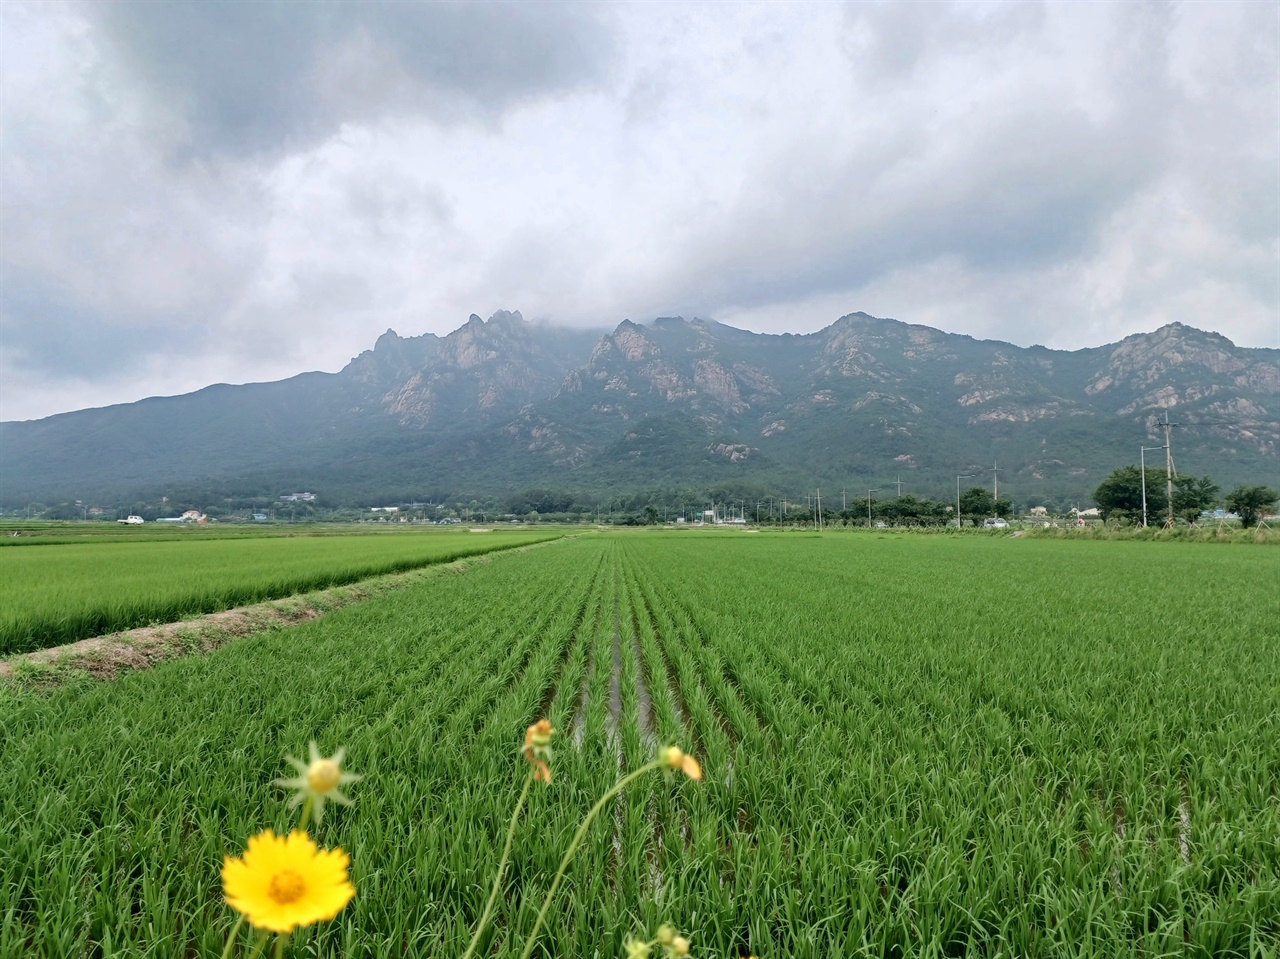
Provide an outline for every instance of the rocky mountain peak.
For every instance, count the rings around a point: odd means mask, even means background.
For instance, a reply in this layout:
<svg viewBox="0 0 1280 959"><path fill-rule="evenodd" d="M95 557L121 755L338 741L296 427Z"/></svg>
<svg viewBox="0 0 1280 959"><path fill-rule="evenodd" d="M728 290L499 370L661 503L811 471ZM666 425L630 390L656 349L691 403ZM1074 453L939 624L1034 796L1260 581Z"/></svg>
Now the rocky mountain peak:
<svg viewBox="0 0 1280 959"><path fill-rule="evenodd" d="M1273 392L1280 387L1280 369L1273 363L1257 363L1253 356L1247 359L1229 339L1217 333L1202 331L1174 322L1149 333L1129 336L1111 349L1102 368L1097 371L1085 389L1092 396L1107 391L1125 390L1142 392L1130 405L1135 409L1142 405L1169 406L1188 399L1200 399L1199 395L1178 396L1177 387L1184 382L1196 379L1205 371L1217 377L1238 377L1238 386ZM1145 392L1158 387L1164 392L1158 397ZM1189 381L1194 395L1199 393Z"/></svg>
<svg viewBox="0 0 1280 959"><path fill-rule="evenodd" d="M1228 338L1176 322L1108 346L1072 351L1017 347L853 312L814 334L761 335L700 318L666 317L645 325L626 320L607 333L529 323L517 312L497 311L486 321L475 314L447 336L401 336L389 329L338 374L311 374L274 384L234 387L4 427L0 487L21 496L84 495L87 487L128 489L213 475L278 477L283 488L359 486L375 493L395 484L506 489L518 481L563 486L711 483L734 477L803 488L821 478L877 477L896 469L922 493L945 491L958 464L998 459L1017 497L1045 489L1085 496L1112 467L1129 462L1161 409L1178 407L1180 469L1227 483L1274 476L1280 435L1280 349L1238 349ZM200 431L173 430L176 421L203 423ZM139 446L138 437L158 437L163 444Z"/></svg>

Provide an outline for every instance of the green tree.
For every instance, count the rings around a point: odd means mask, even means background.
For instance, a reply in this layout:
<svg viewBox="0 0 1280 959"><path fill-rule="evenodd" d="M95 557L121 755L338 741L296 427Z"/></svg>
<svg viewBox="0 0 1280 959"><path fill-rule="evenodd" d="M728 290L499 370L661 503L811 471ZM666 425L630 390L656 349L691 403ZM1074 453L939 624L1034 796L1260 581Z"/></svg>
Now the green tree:
<svg viewBox="0 0 1280 959"><path fill-rule="evenodd" d="M899 497L874 503L873 508L874 516L895 524L922 524L926 525L941 523L946 515L945 505L909 494ZM846 515L855 520L858 515L856 510L849 510Z"/></svg>
<svg viewBox="0 0 1280 959"><path fill-rule="evenodd" d="M1141 469L1135 465L1116 468L1094 491L1094 500L1105 519L1126 519L1136 522L1142 522L1143 477ZM1148 517L1154 517L1168 506L1165 469L1150 468L1146 470L1145 484Z"/></svg>
<svg viewBox="0 0 1280 959"><path fill-rule="evenodd" d="M991 516L991 512L996 505L996 498L991 496L991 491L983 487L970 487L960 494L960 516L976 522L986 516Z"/></svg>
<svg viewBox="0 0 1280 959"><path fill-rule="evenodd" d="M1254 486L1241 485L1236 487L1226 498L1226 505L1228 510L1237 514L1243 527L1248 528L1256 525L1262 515L1274 509L1280 494L1275 490L1262 485Z"/></svg>
<svg viewBox="0 0 1280 959"><path fill-rule="evenodd" d="M1174 489L1173 504L1175 512L1190 524L1195 522L1203 511L1213 507L1221 488L1207 476L1197 478L1189 475L1184 475L1174 479Z"/></svg>
<svg viewBox="0 0 1280 959"><path fill-rule="evenodd" d="M964 491L960 498L960 512L962 517L970 519L976 524L980 519L992 516L1009 516L1013 508L1010 500L996 500L991 492L983 487L975 486Z"/></svg>

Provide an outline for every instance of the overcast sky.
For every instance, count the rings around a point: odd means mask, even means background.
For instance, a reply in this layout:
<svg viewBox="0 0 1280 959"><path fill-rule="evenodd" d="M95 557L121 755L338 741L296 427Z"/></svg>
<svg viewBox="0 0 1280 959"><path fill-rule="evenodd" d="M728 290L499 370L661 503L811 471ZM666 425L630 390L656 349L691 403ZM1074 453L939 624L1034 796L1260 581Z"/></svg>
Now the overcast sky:
<svg viewBox="0 0 1280 959"><path fill-rule="evenodd" d="M404 336L452 331L471 314L520 309L526 318L605 328L662 315L705 316L757 331L813 331L854 310L1025 345L1091 347L1176 320L1223 333L1241 345L1280 347L1280 3L1066 3L640 4L4 2L0 23L0 419L24 419L230 382L277 379L309 369L338 370L390 326Z"/></svg>

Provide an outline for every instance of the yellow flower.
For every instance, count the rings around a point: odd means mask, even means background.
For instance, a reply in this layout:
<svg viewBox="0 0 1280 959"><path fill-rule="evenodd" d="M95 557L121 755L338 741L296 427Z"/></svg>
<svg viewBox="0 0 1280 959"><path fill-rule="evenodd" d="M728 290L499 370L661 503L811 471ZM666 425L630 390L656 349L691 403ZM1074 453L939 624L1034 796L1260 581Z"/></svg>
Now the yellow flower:
<svg viewBox="0 0 1280 959"><path fill-rule="evenodd" d="M551 737L555 731L548 720L544 718L527 728L525 742L522 750L525 757L535 768L534 775L537 780L549 783L553 780L548 763L552 757L550 746Z"/></svg>
<svg viewBox="0 0 1280 959"><path fill-rule="evenodd" d="M682 771L691 779L698 780L702 779L702 770L697 760L689 754L685 753L677 746L668 746L661 753L663 763L669 768Z"/></svg>
<svg viewBox="0 0 1280 959"><path fill-rule="evenodd" d="M349 857L340 849L320 850L305 832L295 831L279 838L269 829L250 839L243 858L225 857L222 875L226 900L233 908L245 914L254 927L280 933L334 918L354 896L355 890L348 878Z"/></svg>
<svg viewBox="0 0 1280 959"><path fill-rule="evenodd" d="M339 790L340 786L359 781L363 776L341 771L341 765L345 752L345 747L341 748L330 758L321 757L316 742L309 743L310 763L305 763L291 756L286 759L300 774L292 779L276 779L275 784L283 787L298 790L289 802L289 808L294 808L308 799L312 799L315 822L319 823L322 819L325 800L331 800L343 805L350 805L352 801Z"/></svg>
<svg viewBox="0 0 1280 959"><path fill-rule="evenodd" d="M690 946L688 940L682 936L676 936L671 943L671 953L676 956L687 956L690 951Z"/></svg>
<svg viewBox="0 0 1280 959"><path fill-rule="evenodd" d="M659 928L657 934L657 942L665 946L671 945L675 940L677 933L674 927L669 924L664 923Z"/></svg>

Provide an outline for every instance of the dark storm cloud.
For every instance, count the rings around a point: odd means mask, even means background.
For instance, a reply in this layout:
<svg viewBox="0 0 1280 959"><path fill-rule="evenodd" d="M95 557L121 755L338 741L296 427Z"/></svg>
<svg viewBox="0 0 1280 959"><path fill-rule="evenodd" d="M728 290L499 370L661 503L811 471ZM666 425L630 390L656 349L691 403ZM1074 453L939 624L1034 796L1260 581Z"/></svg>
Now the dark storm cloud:
<svg viewBox="0 0 1280 959"><path fill-rule="evenodd" d="M265 2L217 3L200 0L171 0L161 3L126 0L87 7L119 53L120 63L183 128L180 136L193 151L238 154L277 150L324 137L345 122L366 121L388 115L425 114L442 121L494 120L511 106L599 81L604 74L613 43L598 7L587 3L481 3Z"/></svg>

